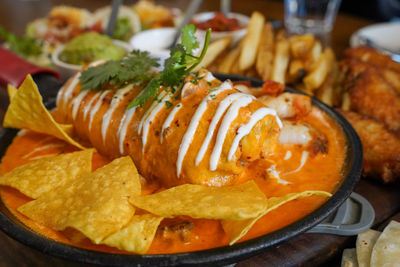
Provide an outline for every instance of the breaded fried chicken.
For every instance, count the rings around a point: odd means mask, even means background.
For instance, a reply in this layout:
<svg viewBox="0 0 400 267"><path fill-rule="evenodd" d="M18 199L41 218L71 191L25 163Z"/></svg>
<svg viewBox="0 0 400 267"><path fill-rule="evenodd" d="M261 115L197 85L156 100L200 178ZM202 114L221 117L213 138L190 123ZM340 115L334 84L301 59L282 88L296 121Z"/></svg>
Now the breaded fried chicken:
<svg viewBox="0 0 400 267"><path fill-rule="evenodd" d="M385 183L393 182L399 180L400 180L400 140L399 136L385 128L384 124L372 119L367 118L354 112L339 110L353 126L359 135L362 142L364 153L364 175L381 180Z"/></svg>
<svg viewBox="0 0 400 267"><path fill-rule="evenodd" d="M371 63L368 61L361 61L358 57L348 58L342 61L341 66L345 73L345 78L343 84L344 88L348 91L351 104L350 109L360 114L368 116L384 123L390 129L399 133L400 131L400 73L394 70L395 68L383 67L382 55L376 58L370 55L369 60L375 59ZM392 65L398 63L386 64L391 67Z"/></svg>

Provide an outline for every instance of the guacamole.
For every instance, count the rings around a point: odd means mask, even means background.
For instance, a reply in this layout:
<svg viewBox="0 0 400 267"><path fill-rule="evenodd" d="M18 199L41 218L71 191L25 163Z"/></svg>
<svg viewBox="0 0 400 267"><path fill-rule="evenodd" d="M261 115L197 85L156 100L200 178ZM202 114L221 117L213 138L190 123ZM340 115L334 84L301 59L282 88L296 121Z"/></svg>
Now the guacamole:
<svg viewBox="0 0 400 267"><path fill-rule="evenodd" d="M123 48L115 44L112 39L107 36L97 33L93 32L89 32L76 37L66 44L64 49L60 54L60 60L64 62L77 65L81 65L89 63L98 60L102 59L113 60L117 60L121 59L125 56L126 52Z"/></svg>

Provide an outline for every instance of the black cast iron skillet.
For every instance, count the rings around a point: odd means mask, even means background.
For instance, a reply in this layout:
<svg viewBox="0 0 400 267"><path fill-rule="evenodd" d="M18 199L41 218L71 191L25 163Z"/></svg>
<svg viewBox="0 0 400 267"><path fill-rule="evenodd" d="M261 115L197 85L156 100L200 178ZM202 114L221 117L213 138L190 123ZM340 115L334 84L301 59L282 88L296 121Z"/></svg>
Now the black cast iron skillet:
<svg viewBox="0 0 400 267"><path fill-rule="evenodd" d="M316 99L312 99L313 104L322 110L336 122L341 129L347 141L347 153L343 168L343 180L332 197L316 210L303 218L277 231L243 242L234 245L194 252L164 255L131 255L113 254L88 250L71 246L56 242L28 228L9 212L2 201L0 201L0 228L11 237L42 252L73 261L111 266L154 266L197 265L223 265L233 263L255 255L265 249L287 240L310 229L335 211L349 196L360 178L362 167L362 146L358 136L350 124L337 112ZM54 94L56 81L51 77L40 77L34 77L40 88L50 84L55 84L47 92L49 96L45 100L47 107L54 106L55 101ZM11 142L17 131L12 129L2 129L0 133L0 158L4 155L6 149ZM216 77L222 80L230 79L234 81L250 81L253 86L261 86L262 81L240 76L215 74ZM301 93L292 89L286 89L290 92Z"/></svg>

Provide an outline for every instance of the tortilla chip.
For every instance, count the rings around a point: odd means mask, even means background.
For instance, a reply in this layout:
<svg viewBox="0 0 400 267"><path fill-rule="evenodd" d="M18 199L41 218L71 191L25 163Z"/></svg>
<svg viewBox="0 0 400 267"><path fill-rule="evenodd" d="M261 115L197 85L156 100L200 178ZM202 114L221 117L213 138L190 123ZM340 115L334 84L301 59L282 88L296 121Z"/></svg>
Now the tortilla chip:
<svg viewBox="0 0 400 267"><path fill-rule="evenodd" d="M10 102L12 98L16 95L17 91L17 89L13 86L10 84L9 85L8 83L7 88L8 95Z"/></svg>
<svg viewBox="0 0 400 267"><path fill-rule="evenodd" d="M381 232L370 229L360 234L359 234L357 238L356 245L357 258L359 266L360 267L369 267L370 265L371 256L372 250L377 240L381 233Z"/></svg>
<svg viewBox="0 0 400 267"><path fill-rule="evenodd" d="M330 193L323 191L305 191L298 193L291 193L284 196L278 197L272 197L267 200L267 206L261 214L256 217L251 219L238 221L228 220L223 220L221 223L223 228L225 232L228 236L230 240L230 245L232 245L245 235L249 231L256 221L269 212L290 201L300 198L308 197L314 195L326 197L330 197L331 195Z"/></svg>
<svg viewBox="0 0 400 267"><path fill-rule="evenodd" d="M67 142L81 149L85 148L70 137L73 130L73 125L68 125L58 124L54 119L50 113L45 107L42 102L42 98L35 83L29 74L17 91L12 97L8 108L4 118L3 126L22 129L24 128L32 130L36 132L42 133L54 136Z"/></svg>
<svg viewBox="0 0 400 267"><path fill-rule="evenodd" d="M377 240L372 250L371 259L371 266L399 266L400 258L400 223L395 221L391 221L381 234Z"/></svg>
<svg viewBox="0 0 400 267"><path fill-rule="evenodd" d="M156 233L158 227L163 218L149 214L143 215L137 215L133 216L132 220L123 228L115 233L111 235L100 243L123 250L136 253L143 254L147 252L153 240Z"/></svg>
<svg viewBox="0 0 400 267"><path fill-rule="evenodd" d="M135 206L151 213L162 217L171 218L175 216L184 215L194 218L221 219L240 220L253 218L259 215L267 206L266 197L254 181L249 181L240 185L221 187L211 187L203 185L186 184L174 187L156 194L131 198L130 202Z"/></svg>
<svg viewBox="0 0 400 267"><path fill-rule="evenodd" d="M78 178L82 173L90 173L92 169L92 161L93 149L89 150L86 150L44 158L26 163L26 164L19 166L2 176L0 176L0 185L6 185L17 189L25 195L35 199L48 192L66 184Z"/></svg>
<svg viewBox="0 0 400 267"><path fill-rule="evenodd" d="M354 248L350 248L352 249L344 249L343 251L341 265L343 267L358 267L356 252L356 249Z"/></svg>
<svg viewBox="0 0 400 267"><path fill-rule="evenodd" d="M70 181L63 186L61 186L18 208L21 213L34 220L56 230L63 230L69 227L78 230L95 243L98 244L106 237L116 232L126 225L131 219L134 214L134 207L128 203L128 198L137 195L141 194L141 186L138 173L130 157L121 157L89 174L83 174L73 181Z"/></svg>

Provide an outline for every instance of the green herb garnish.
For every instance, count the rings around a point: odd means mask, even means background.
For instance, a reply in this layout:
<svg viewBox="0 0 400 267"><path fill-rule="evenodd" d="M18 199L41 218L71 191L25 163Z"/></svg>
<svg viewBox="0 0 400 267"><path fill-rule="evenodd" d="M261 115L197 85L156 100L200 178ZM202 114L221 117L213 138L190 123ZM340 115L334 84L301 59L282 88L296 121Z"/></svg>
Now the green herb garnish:
<svg viewBox="0 0 400 267"><path fill-rule="evenodd" d="M10 50L22 57L37 56L41 54L42 53L42 49L43 43L38 40L34 38L25 36L23 37L19 37L9 32L3 27L0 24L0 38L5 40Z"/></svg>
<svg viewBox="0 0 400 267"><path fill-rule="evenodd" d="M171 102L167 101L165 101L165 103L167 107L168 110L170 107L172 107L173 104Z"/></svg>
<svg viewBox="0 0 400 267"><path fill-rule="evenodd" d="M150 81L154 74L152 67L158 67L157 59L150 57L148 52L143 52L138 50L134 50L121 60L115 61L109 61L104 64L95 67L91 67L85 70L81 73L80 80L82 88L86 90L102 90L107 85L111 85L116 87L120 87L129 83L135 83L144 84Z"/></svg>
<svg viewBox="0 0 400 267"><path fill-rule="evenodd" d="M169 58L165 60L164 67L160 74L152 79L143 90L141 94L127 106L130 108L137 106L143 106L149 99L157 94L158 89L161 85L166 87L173 88L181 85L186 75L196 67L203 59L207 50L210 39L211 29L207 30L203 49L199 57L192 55L194 49L199 47L198 41L194 35L196 29L193 24L187 24L182 30L181 44L177 44L171 49Z"/></svg>
<svg viewBox="0 0 400 267"><path fill-rule="evenodd" d="M193 56L193 50L199 47L199 43L195 37L196 28L192 23L182 28L181 44L177 44L171 49L169 58L164 61L164 68L157 76L152 67L158 67L157 59L150 57L149 53L136 50L133 51L127 56L121 60L115 61L109 61L106 63L95 67L91 67L83 71L80 76L81 88L88 90L102 90L110 85L118 88L130 83L136 83L145 87L142 91L126 108L131 108L137 106L143 106L151 98L155 99L159 88L163 85L172 94L182 86L185 76L191 72L203 59L207 50L210 39L211 30L207 30L203 50L199 56Z"/></svg>

